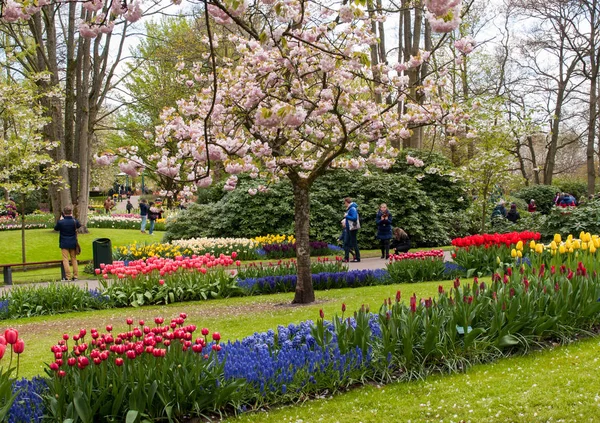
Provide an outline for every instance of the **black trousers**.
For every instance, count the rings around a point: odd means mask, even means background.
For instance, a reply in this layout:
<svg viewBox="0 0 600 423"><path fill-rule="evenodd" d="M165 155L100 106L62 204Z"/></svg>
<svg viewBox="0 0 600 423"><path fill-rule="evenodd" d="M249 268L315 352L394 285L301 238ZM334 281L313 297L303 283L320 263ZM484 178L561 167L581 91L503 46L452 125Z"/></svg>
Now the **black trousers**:
<svg viewBox="0 0 600 423"><path fill-rule="evenodd" d="M381 239L380 241L380 245L382 258L389 258L390 243L390 239Z"/></svg>
<svg viewBox="0 0 600 423"><path fill-rule="evenodd" d="M355 260L360 260L360 254L357 242L357 236L358 230L354 230L352 231L348 231L347 235L347 239L345 243L345 260L349 260L350 251L355 251Z"/></svg>

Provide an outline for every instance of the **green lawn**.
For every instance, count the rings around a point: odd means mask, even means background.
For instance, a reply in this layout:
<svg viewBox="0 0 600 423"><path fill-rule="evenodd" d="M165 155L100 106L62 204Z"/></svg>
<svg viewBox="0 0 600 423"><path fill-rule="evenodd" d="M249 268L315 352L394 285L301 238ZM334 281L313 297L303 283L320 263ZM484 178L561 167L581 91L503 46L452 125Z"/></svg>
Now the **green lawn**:
<svg viewBox="0 0 600 423"><path fill-rule="evenodd" d="M349 392L306 402L301 405L282 407L227 420L231 423L264 422L461 422L545 422L550 421L595 422L600 411L600 358L600 339L593 338L567 346L498 361L492 364L475 366L464 374L432 376L423 381L391 384L383 386L371 385L354 389ZM132 309L117 309L24 319L5 323L18 329L26 344L21 363L21 376L31 376L43 372L43 363L52 360L48 349L66 332L72 334L81 327L102 329L106 324L113 324L116 332L125 330L124 319L128 317L150 321L156 316L173 317L183 311L189 314L189 323L221 332L225 339L236 339L283 324L293 323L316 318L321 307L328 319L340 310L341 303L346 302L349 311L368 303L375 311L384 298L393 297L397 289L402 289L404 299L415 293L419 297L433 296L437 292L438 282L423 283L334 290L317 292L317 303L306 306L290 306L292 294L282 294L188 303ZM448 280L442 283L447 289L453 284Z"/></svg>
<svg viewBox="0 0 600 423"><path fill-rule="evenodd" d="M142 242L159 242L162 238L164 232L156 232L152 236L133 230L118 229L90 228L88 234L81 234L78 236L82 251L78 259L83 261L92 259L92 243L95 238L110 238L113 246L124 245L132 243L135 241ZM61 254L58 244L58 233L50 229L26 230L26 262L48 261L61 259ZM4 247L0 252L0 263L17 263L21 262L21 231L6 231L1 233L0 238Z"/></svg>

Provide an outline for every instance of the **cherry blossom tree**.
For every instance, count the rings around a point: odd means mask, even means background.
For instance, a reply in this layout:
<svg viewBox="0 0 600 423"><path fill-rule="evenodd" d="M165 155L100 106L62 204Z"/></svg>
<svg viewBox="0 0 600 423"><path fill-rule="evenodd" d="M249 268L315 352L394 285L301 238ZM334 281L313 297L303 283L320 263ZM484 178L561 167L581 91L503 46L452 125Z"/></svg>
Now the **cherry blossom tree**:
<svg viewBox="0 0 600 423"><path fill-rule="evenodd" d="M467 115L458 112L455 105L436 102L413 103L408 92L405 70L419 65L429 58L428 52L421 52L406 63L390 66L380 63L374 67L369 58L370 45L377 42L372 32L371 19L383 19L366 12L364 1L325 5L310 1L261 0L249 5L246 1L205 1L207 40L210 50L206 57L213 70L207 87L200 64L180 66L182 82L192 90L190 97L177 102L177 107L165 109L162 115L163 124L157 127L154 142L159 147L175 140L178 144L177 154L166 148L149 163L136 155L136 150L120 153L128 158L121 165L121 170L134 176L145 166L151 165L161 173L179 177L182 183L191 183L191 190L211 185L214 162L220 162L228 176L224 190L235 190L240 173L256 179L256 187L249 190L251 196L268 189L268 184L283 177L289 180L293 188L298 265L298 278L294 303L306 303L314 301L310 269L309 238L310 189L315 180L333 166L362 171L370 165L382 168L390 167L400 152L391 143L401 144L411 133L407 125L420 122L443 122L450 118L458 126ZM235 62L222 57L222 65L217 68L214 50L221 40L210 27L214 22L239 29L227 38L243 59ZM452 20L453 2L438 1L439 9L431 10L430 19ZM437 82L429 78L419 92L426 98L436 98ZM107 155L97 158L102 163L108 163L118 157ZM376 98L389 98L384 105ZM344 191L340 186L340 206ZM406 103L406 107L398 108L399 102ZM418 165L417 161L408 157L409 162Z"/></svg>

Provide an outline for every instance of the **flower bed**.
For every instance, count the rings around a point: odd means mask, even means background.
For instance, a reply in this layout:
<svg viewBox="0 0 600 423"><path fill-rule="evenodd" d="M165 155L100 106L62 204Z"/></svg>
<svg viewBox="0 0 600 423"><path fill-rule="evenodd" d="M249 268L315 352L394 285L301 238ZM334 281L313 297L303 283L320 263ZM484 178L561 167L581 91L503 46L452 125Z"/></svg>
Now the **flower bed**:
<svg viewBox="0 0 600 423"><path fill-rule="evenodd" d="M251 239L258 245L269 244L281 244L285 243L292 244L296 242L294 235L285 235L267 234L269 235L255 237Z"/></svg>
<svg viewBox="0 0 600 423"><path fill-rule="evenodd" d="M113 214L109 215L105 214L90 214L88 217L88 227L93 228L103 228L126 229L140 229L141 221L139 214ZM154 231L164 231L166 219L157 219L155 222Z"/></svg>
<svg viewBox="0 0 600 423"><path fill-rule="evenodd" d="M281 260L277 262L269 262L265 263L261 262L253 262L249 263L243 267L238 267L236 275L238 279L257 278L271 276L279 276L297 274L297 263L295 259L285 261ZM311 262L311 273L336 272L347 271L348 265L342 261L342 258L338 256L333 259L326 257L318 257L316 262Z"/></svg>
<svg viewBox="0 0 600 423"><path fill-rule="evenodd" d="M250 260L258 258L256 251L257 244L253 240L242 238L193 238L186 240L174 240L172 244L191 251L192 254L201 255L209 254L217 256L222 254L231 256L230 255L235 252L240 260Z"/></svg>
<svg viewBox="0 0 600 423"><path fill-rule="evenodd" d="M531 347L585 333L600 322L600 277L586 270L586 263L580 262L575 269L554 272L535 272L531 269L510 267L487 285L475 279L467 284L456 279L449 291L440 286L436 298L419 299L413 294L405 303L399 290L393 299L386 299L377 313L372 313L364 306L347 319L343 303L341 316L326 322L322 310L317 321L278 327L277 331L258 334L234 342L220 343L220 334L213 334L211 343L208 329L194 340L195 326L186 324L184 313L167 324L159 317L152 326L141 322L134 328L132 319L128 319L129 331L115 335L109 326L104 334L92 329L88 344L86 329L79 332L72 339L67 335L53 349L53 361L48 370L48 390L42 393L46 407L46 414L54 421L79 418L84 421L97 421L109 414L119 422L143 413L153 420L165 419L167 415L176 420L235 407L241 409L267 406L294 401L312 394L331 393L352 384L421 378L430 373L462 371L474 363L491 361L499 357L526 351Z"/></svg>
<svg viewBox="0 0 600 423"><path fill-rule="evenodd" d="M443 250L431 250L429 251L423 251L412 253L404 253L390 256L390 260L386 267L391 279L395 282L409 282L432 281L442 280L451 278L454 273L459 273L448 269L444 261L444 254Z"/></svg>
<svg viewBox="0 0 600 423"><path fill-rule="evenodd" d="M113 250L113 258L118 261L126 261L142 259L153 257L172 258L185 255L191 256L193 254L192 250L176 245L165 243L142 244L134 243L126 246L116 247Z"/></svg>
<svg viewBox="0 0 600 423"><path fill-rule="evenodd" d="M518 250L522 250L522 246L526 243L532 240L536 241L540 239L540 234L536 232L525 231L502 234L491 234L475 235L452 240L452 244L455 248L452 258L456 263L467 271L467 277L478 273L482 275L493 273L497 266L499 260L502 262L509 262L511 258L511 253L512 247L520 246Z"/></svg>
<svg viewBox="0 0 600 423"><path fill-rule="evenodd" d="M378 285L392 283L386 270L382 269L375 270L356 270L332 273L330 272L312 274L312 282L314 290L320 290ZM239 287L245 291L246 295L269 294L283 292L294 292L298 275L291 274L292 275L271 276L256 278L249 278L238 281Z"/></svg>
<svg viewBox="0 0 600 423"><path fill-rule="evenodd" d="M276 244L262 244L260 248L257 250L259 255L264 255L268 258L272 259L296 257L296 243L278 243ZM310 241L309 244L311 256L321 256L330 255L332 252L328 243L320 241Z"/></svg>

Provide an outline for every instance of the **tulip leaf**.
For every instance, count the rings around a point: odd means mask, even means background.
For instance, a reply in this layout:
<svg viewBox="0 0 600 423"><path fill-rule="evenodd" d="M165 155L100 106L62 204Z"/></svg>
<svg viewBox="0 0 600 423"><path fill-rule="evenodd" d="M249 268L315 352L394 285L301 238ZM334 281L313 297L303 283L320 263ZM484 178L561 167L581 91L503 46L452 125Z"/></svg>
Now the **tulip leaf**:
<svg viewBox="0 0 600 423"><path fill-rule="evenodd" d="M75 392L73 400L75 409L78 415L81 419L83 423L92 423L93 419L91 407L87 398L84 398L83 392L79 391Z"/></svg>
<svg viewBox="0 0 600 423"><path fill-rule="evenodd" d="M509 334L507 334L498 339L498 343L497 343L499 347L505 347L517 345L519 344L519 340L513 335Z"/></svg>
<svg viewBox="0 0 600 423"><path fill-rule="evenodd" d="M126 423L135 423L136 419L137 420L139 413L139 411L135 410L129 410L126 416Z"/></svg>

